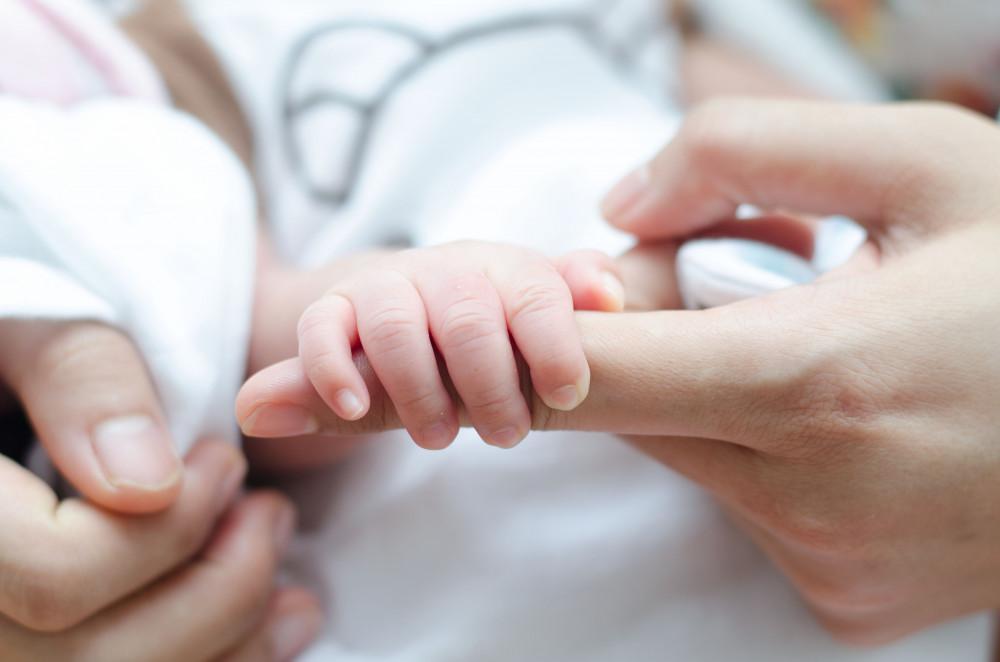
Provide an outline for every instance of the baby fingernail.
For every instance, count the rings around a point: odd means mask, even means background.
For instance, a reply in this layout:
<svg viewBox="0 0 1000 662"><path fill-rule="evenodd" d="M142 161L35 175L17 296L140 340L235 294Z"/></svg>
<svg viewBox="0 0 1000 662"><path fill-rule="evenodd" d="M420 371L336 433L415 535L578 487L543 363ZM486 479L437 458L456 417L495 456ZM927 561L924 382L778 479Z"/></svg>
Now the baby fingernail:
<svg viewBox="0 0 1000 662"><path fill-rule="evenodd" d="M360 399L350 389L343 389L337 395L335 400L337 407L337 413L346 420L351 421L359 419L364 412L364 407Z"/></svg>
<svg viewBox="0 0 1000 662"><path fill-rule="evenodd" d="M454 437L454 433L451 427L442 422L437 422L427 427L423 432L421 440L423 445L432 449L442 449L449 445Z"/></svg>
<svg viewBox="0 0 1000 662"><path fill-rule="evenodd" d="M263 405L256 410L242 423L241 428L244 434L251 437L271 438L276 437L290 437L316 433L319 429L319 423L309 410L293 405Z"/></svg>
<svg viewBox="0 0 1000 662"><path fill-rule="evenodd" d="M605 218L611 221L617 221L639 202L647 190L651 175L650 168L648 164L635 170L619 182L605 197L601 205L601 211Z"/></svg>
<svg viewBox="0 0 1000 662"><path fill-rule="evenodd" d="M163 489L178 480L181 472L181 464L166 430L147 415L133 415L110 419L99 424L93 428L91 438L92 447L107 481L114 486L129 486L152 491Z"/></svg>
<svg viewBox="0 0 1000 662"><path fill-rule="evenodd" d="M509 449L518 445L525 437L524 433L514 427L507 427L494 432L488 435L488 441L493 445L503 448Z"/></svg>
<svg viewBox="0 0 1000 662"><path fill-rule="evenodd" d="M579 404L580 396L578 389L575 385L568 385L556 389L550 396L550 405L554 408L559 410L568 411L573 409Z"/></svg>
<svg viewBox="0 0 1000 662"><path fill-rule="evenodd" d="M601 277L603 289L610 305L608 307L611 311L616 312L624 310L625 306L625 289L621 280L616 276L609 272L604 272Z"/></svg>
<svg viewBox="0 0 1000 662"><path fill-rule="evenodd" d="M281 618L273 627L271 634L272 651L276 660L283 661L290 660L302 652L318 635L321 625L320 615L314 612L306 612L287 615Z"/></svg>
<svg viewBox="0 0 1000 662"><path fill-rule="evenodd" d="M552 408L563 411L571 411L580 405L588 395L590 378L588 371L576 384L568 385L559 388L552 392L550 396L546 400L546 404Z"/></svg>

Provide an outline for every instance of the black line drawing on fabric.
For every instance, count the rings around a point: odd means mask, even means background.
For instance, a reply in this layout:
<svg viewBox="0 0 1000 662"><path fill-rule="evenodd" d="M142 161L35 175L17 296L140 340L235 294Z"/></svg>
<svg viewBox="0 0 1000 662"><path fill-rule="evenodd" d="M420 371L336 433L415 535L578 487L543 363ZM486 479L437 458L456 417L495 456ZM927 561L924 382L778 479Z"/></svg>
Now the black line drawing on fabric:
<svg viewBox="0 0 1000 662"><path fill-rule="evenodd" d="M399 90L442 56L483 40L523 34L527 31L550 30L575 34L605 56L614 67L628 66L630 52L654 34L652 29L641 35L632 35L621 44L602 38L600 26L604 12L580 11L558 13L517 15L459 29L443 37L433 37L407 25L388 20L370 19L348 19L319 25L303 35L295 42L283 67L279 81L282 121L282 144L287 160L298 183L313 200L337 208L348 202L365 167L367 151L381 114ZM372 31L392 36L412 45L417 54L393 72L370 99L362 99L340 90L328 88L295 98L296 75L313 49L328 39L358 31ZM295 128L313 112L332 105L348 108L359 117L359 128L349 145L342 181L332 184L313 181Z"/></svg>

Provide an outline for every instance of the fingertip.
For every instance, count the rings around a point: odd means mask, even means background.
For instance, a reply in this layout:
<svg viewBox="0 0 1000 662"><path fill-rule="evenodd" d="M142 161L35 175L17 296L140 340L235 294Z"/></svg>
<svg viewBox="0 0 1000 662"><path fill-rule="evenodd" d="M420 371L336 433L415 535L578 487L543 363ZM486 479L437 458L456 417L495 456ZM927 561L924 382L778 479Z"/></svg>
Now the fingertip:
<svg viewBox="0 0 1000 662"><path fill-rule="evenodd" d="M600 304L598 312L621 312L625 309L626 303L626 294L624 285L621 279L615 274L605 270L601 275L600 280L601 285L598 291Z"/></svg>
<svg viewBox="0 0 1000 662"><path fill-rule="evenodd" d="M648 191L651 178L651 166L647 163L634 170L617 183L605 196L600 205L600 209L603 216L608 222L617 227L625 229L631 224L636 211L640 206Z"/></svg>
<svg viewBox="0 0 1000 662"><path fill-rule="evenodd" d="M364 417L370 408L369 399L367 392L362 395L360 395L350 388L344 388L339 391L334 398L334 410L336 414L346 421L356 421Z"/></svg>
<svg viewBox="0 0 1000 662"><path fill-rule="evenodd" d="M545 404L552 409L560 411L571 411L577 408L586 398L589 393L590 381L589 367L574 383L557 387L547 394L541 396Z"/></svg>
<svg viewBox="0 0 1000 662"><path fill-rule="evenodd" d="M291 359L265 368L247 380L238 394L235 409L236 419L243 433L248 436L265 438L298 436L317 432L320 427L319 421L311 409L314 405L315 391L304 372L300 359Z"/></svg>
<svg viewBox="0 0 1000 662"><path fill-rule="evenodd" d="M560 273L571 293L573 300L574 309L603 312L620 312L625 307L625 290L615 261L607 255L598 251L579 251L565 256L557 261Z"/></svg>
<svg viewBox="0 0 1000 662"><path fill-rule="evenodd" d="M171 436L162 423L146 415L128 415L111 418L95 425L90 432L90 449L93 460L78 462L74 474L74 483L85 497L107 509L126 514L153 514L169 508L178 498L181 492L184 466L174 447ZM89 479L79 473L89 471L94 477Z"/></svg>
<svg viewBox="0 0 1000 662"><path fill-rule="evenodd" d="M435 421L419 430L407 430L415 443L425 450L434 451L442 451L451 446L457 437L459 428L457 421L450 415L446 414L441 420Z"/></svg>

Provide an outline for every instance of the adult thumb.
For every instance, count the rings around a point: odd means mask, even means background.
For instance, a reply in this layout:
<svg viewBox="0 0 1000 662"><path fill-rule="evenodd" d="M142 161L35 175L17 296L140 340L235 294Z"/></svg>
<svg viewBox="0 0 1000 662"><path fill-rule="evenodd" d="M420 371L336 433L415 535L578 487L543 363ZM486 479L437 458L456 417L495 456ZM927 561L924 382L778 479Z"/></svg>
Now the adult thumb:
<svg viewBox="0 0 1000 662"><path fill-rule="evenodd" d="M127 513L147 513L163 510L174 502L181 488L182 464L175 452L156 393L142 359L128 338L108 326L87 322L3 321L0 325L0 374L25 409L36 433L57 469L86 497L106 508Z"/></svg>

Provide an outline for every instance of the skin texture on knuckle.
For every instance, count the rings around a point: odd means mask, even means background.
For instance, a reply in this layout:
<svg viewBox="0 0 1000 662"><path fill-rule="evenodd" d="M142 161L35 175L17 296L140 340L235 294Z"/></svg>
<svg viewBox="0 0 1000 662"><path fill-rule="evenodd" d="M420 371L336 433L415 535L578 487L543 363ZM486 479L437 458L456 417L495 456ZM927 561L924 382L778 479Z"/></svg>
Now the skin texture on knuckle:
<svg viewBox="0 0 1000 662"><path fill-rule="evenodd" d="M483 418L493 420L502 420L509 416L512 408L518 406L517 391L511 391L507 384L487 383L476 389L465 398L464 406L475 408L477 415Z"/></svg>
<svg viewBox="0 0 1000 662"><path fill-rule="evenodd" d="M5 570L2 590L5 597L4 614L30 630L42 633L58 633L68 630L88 617L94 608L87 600L80 571L70 560L70 555L63 550L59 553L41 552L19 568Z"/></svg>
<svg viewBox="0 0 1000 662"><path fill-rule="evenodd" d="M451 305L444 313L439 324L440 341L442 346L454 351L461 351L467 349L474 349L486 342L501 330L495 314L490 308L476 300L466 300Z"/></svg>
<svg viewBox="0 0 1000 662"><path fill-rule="evenodd" d="M784 340L786 355L795 359L784 361L780 373L771 380L762 380L763 387L754 399L776 421L780 422L781 436L768 442L772 451L780 456L833 462L846 453L854 456L858 451L857 444L874 442L883 434L895 394L894 378L887 372L883 363L867 359L862 351L850 348L856 339L867 343L865 328L853 333L844 322L823 319L808 321L794 320L803 326Z"/></svg>
<svg viewBox="0 0 1000 662"><path fill-rule="evenodd" d="M334 306L324 297L310 305L302 314L298 321L296 330L297 336L300 340L318 330L322 330L328 321L331 315L335 314Z"/></svg>
<svg viewBox="0 0 1000 662"><path fill-rule="evenodd" d="M508 314L511 323L523 322L542 323L541 318L558 311L561 307L572 311L572 299L567 287L563 290L547 285L536 282L529 282L521 285L516 289L513 300L509 307Z"/></svg>
<svg viewBox="0 0 1000 662"><path fill-rule="evenodd" d="M409 350L411 337L418 334L426 334L426 329L417 323L411 311L402 307L386 306L369 318L366 323L367 332L364 336L368 343L378 346L380 352L384 354L392 354Z"/></svg>
<svg viewBox="0 0 1000 662"><path fill-rule="evenodd" d="M31 361L24 362L23 374L13 376L13 381L18 382L26 378L26 374L40 375L58 379L66 375L87 375L90 384L97 384L117 378L117 365L108 358L121 352L125 341L100 324L79 323L69 326L60 326L44 337Z"/></svg>
<svg viewBox="0 0 1000 662"><path fill-rule="evenodd" d="M687 115L676 140L686 159L700 173L709 173L726 165L735 153L743 152L752 136L753 116L757 114L756 103L750 100L735 98L717 98L699 104Z"/></svg>

